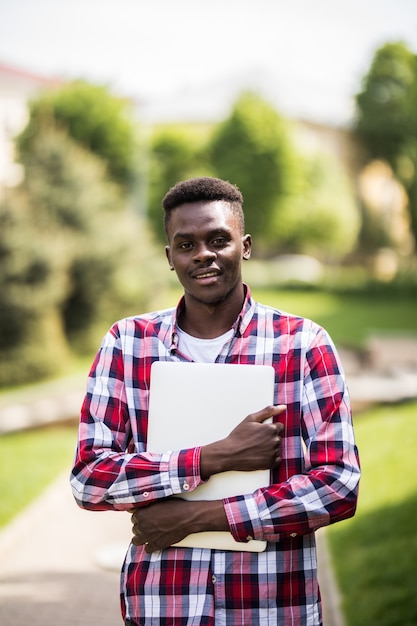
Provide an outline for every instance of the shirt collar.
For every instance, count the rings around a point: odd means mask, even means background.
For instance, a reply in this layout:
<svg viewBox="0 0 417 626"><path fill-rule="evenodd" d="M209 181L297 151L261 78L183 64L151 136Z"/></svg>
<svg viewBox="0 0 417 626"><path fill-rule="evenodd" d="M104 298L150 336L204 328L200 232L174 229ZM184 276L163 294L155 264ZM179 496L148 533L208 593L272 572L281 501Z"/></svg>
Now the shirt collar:
<svg viewBox="0 0 417 626"><path fill-rule="evenodd" d="M255 308L255 303L251 296L249 285L244 284L245 296L242 308L232 327L236 336L242 336L251 320L254 314ZM173 312L171 331L171 338L170 351L173 352L177 350L178 346L178 320L183 310L184 310L185 302L184 296L182 296Z"/></svg>

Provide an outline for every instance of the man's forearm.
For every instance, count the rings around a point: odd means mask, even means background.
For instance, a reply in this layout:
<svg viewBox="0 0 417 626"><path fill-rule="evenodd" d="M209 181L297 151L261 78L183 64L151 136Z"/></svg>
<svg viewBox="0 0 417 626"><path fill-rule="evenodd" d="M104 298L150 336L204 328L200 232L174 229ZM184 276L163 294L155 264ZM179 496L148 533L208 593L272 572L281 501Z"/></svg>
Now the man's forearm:
<svg viewBox="0 0 417 626"><path fill-rule="evenodd" d="M136 545L145 545L147 553L166 548L180 541L190 534L207 531L228 531L229 527L222 501L190 501L177 498L171 498L134 511L132 517L134 538L132 542Z"/></svg>
<svg viewBox="0 0 417 626"><path fill-rule="evenodd" d="M229 531L229 526L222 500L214 500L212 501L197 501L189 502L192 507L192 515L194 522L192 525L193 529L191 532L220 531Z"/></svg>
<svg viewBox="0 0 417 626"><path fill-rule="evenodd" d="M206 445L201 448L200 463L200 475L203 480L208 480L211 476L228 470L227 461L229 456L230 460L230 452L225 451L223 442L216 442L211 444Z"/></svg>

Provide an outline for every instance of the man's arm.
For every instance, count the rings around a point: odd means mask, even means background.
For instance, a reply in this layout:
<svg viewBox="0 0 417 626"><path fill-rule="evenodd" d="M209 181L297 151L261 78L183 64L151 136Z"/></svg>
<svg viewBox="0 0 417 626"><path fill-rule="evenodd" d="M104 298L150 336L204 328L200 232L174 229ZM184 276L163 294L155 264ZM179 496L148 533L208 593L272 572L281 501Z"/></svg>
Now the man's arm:
<svg viewBox="0 0 417 626"><path fill-rule="evenodd" d="M195 489L202 481L200 474L200 448L195 448L173 451L161 454L153 454L146 451L146 437L148 410L149 369L142 362L138 364L125 356L126 349L135 352L129 342L142 331L135 319L129 318L115 324L106 335L90 371L86 394L81 413L76 454L70 478L74 497L80 507L90 510L127 510L137 506L146 506L152 502Z"/></svg>
<svg viewBox="0 0 417 626"><path fill-rule="evenodd" d="M222 472L234 470L247 471L263 469L271 469L277 466L281 459L281 435L284 426L280 422L264 424L265 420L283 413L286 409L285 405L267 407L258 412L248 416L224 439L202 447L200 462L202 479L207 479L212 475ZM207 531L229 531L229 525L222 501L189 501L176 498L169 498L144 508L137 509L132 516L134 538L133 545L144 545L148 553L166 548L178 542L191 533Z"/></svg>
<svg viewBox="0 0 417 626"><path fill-rule="evenodd" d="M134 536L132 542L137 546L145 544L145 550L149 553L166 548L180 541L190 534L206 531L229 531L229 525L221 500L209 501L190 501L179 498L169 498L148 506L136 509L132 516L133 532Z"/></svg>
<svg viewBox="0 0 417 626"><path fill-rule="evenodd" d="M243 541L248 534L257 539L275 542L283 539L311 533L321 527L353 516L356 509L360 469L351 416L349 396L339 358L332 342L324 330L311 323L311 327L305 353L299 368L303 384L287 391L286 433L283 461L275 474L279 478L269 486L258 490L254 493L225 499L224 506L235 541ZM300 438L302 434L303 446Z"/></svg>

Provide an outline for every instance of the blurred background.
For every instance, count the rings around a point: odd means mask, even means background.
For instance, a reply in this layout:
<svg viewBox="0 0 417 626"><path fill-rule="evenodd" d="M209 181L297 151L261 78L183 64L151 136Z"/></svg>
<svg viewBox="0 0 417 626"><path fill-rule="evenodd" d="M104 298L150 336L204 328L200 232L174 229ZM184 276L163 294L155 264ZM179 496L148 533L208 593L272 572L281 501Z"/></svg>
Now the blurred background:
<svg viewBox="0 0 417 626"><path fill-rule="evenodd" d="M416 576L417 541L414 529L409 528L410 511L417 512L414 452L404 453L417 434L417 106L417 7L414 0L291 0L227 0L88 0L56 1L0 0L0 431L0 442L5 452L0 479L9 493L12 482L26 486L4 499L3 527L69 463L75 442L74 418L82 398L81 385L103 334L114 320L132 314L174 305L181 294L164 258L161 200L170 186L181 179L205 174L225 178L238 185L243 193L247 227L254 240L253 260L245 266L245 277L258 300L314 319L328 329L343 357L355 411L365 473L362 503L356 519L331 529L330 542L347 625L417 624ZM40 477L35 489L27 471L10 461L23 451L39 466ZM43 469L38 449L46 431L32 428L47 423L67 425L48 429L48 443ZM380 487L381 457L393 463L389 481ZM371 531L380 515L389 521L375 545ZM390 430L390 446L374 440L374 435ZM45 416L45 397L56 399ZM399 561L398 550L411 556ZM345 560L346 545L353 557Z"/></svg>

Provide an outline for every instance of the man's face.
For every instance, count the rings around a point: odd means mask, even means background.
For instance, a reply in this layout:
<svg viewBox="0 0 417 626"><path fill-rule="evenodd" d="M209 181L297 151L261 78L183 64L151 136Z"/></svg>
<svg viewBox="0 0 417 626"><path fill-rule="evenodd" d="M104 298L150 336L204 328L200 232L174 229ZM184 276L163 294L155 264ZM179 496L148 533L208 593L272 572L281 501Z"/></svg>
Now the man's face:
<svg viewBox="0 0 417 626"><path fill-rule="evenodd" d="M251 240L249 235L243 236L238 219L226 201L204 201L195 203L187 203L173 209L168 226L168 237L169 245L165 250L171 267L176 271L178 278L184 289L186 296L207 304L214 304L223 301L241 287L241 266L243 258L250 258Z"/></svg>

